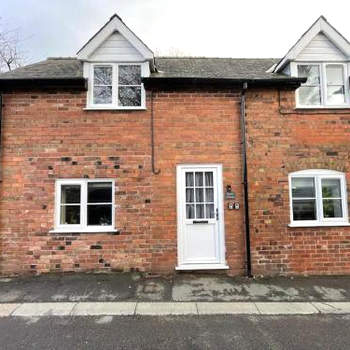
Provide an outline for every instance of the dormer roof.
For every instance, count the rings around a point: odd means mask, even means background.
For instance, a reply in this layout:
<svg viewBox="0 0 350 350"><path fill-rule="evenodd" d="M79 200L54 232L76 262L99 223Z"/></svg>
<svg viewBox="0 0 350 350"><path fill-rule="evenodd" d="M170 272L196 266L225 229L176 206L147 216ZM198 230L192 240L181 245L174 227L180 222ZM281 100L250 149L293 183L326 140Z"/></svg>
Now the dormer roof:
<svg viewBox="0 0 350 350"><path fill-rule="evenodd" d="M273 72L277 73L281 72L284 68L289 62L297 59L299 55L311 42L315 37L319 35L323 35L344 55L344 59L350 60L350 44L345 37L340 34L326 19L324 16L320 16L304 34L300 38L280 61L276 64L272 70Z"/></svg>
<svg viewBox="0 0 350 350"><path fill-rule="evenodd" d="M107 40L114 35L119 35L123 37L138 53L145 61L149 61L151 65L151 70L154 66L154 55L150 48L129 28L117 14L114 14L106 24L77 52L77 60L87 61L91 60L93 55L103 44Z"/></svg>

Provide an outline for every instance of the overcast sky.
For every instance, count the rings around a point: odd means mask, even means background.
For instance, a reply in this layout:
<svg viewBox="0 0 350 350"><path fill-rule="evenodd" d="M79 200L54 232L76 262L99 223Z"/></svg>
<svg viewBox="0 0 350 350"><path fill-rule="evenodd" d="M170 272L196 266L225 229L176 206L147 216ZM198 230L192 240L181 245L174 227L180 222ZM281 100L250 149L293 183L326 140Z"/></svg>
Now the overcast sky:
<svg viewBox="0 0 350 350"><path fill-rule="evenodd" d="M23 47L30 62L54 56L74 56L78 50L110 17L114 13L118 13L129 27L157 54L169 55L179 52L186 55L228 57L281 57L322 13L346 38L350 39L349 5L348 1L300 0L286 2L279 0L122 0L0 0L0 18L10 27L19 29L24 40Z"/></svg>

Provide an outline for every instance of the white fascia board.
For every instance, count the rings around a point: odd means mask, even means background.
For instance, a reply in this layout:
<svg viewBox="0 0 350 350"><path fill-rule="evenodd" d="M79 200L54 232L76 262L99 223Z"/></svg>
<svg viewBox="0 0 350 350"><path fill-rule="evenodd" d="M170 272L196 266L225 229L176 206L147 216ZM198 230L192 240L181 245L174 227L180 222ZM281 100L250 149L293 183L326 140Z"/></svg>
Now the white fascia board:
<svg viewBox="0 0 350 350"><path fill-rule="evenodd" d="M112 34L117 31L127 39L140 53L146 60L153 60L154 56L153 52L122 22L116 15L77 53L77 58L81 60L88 60L90 55Z"/></svg>
<svg viewBox="0 0 350 350"><path fill-rule="evenodd" d="M317 34L322 33L338 48L342 51L347 58L350 58L350 43L333 27L321 16L301 38L297 42L288 52L280 62L275 66L274 72L277 73L281 71L287 63L291 61L296 59L300 53L311 41Z"/></svg>

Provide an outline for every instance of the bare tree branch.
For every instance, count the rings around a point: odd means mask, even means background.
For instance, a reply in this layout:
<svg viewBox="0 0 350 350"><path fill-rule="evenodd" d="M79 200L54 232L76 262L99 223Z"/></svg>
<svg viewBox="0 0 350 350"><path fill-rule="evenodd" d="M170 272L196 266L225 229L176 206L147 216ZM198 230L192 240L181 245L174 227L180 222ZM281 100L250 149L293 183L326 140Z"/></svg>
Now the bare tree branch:
<svg viewBox="0 0 350 350"><path fill-rule="evenodd" d="M0 72L6 71L10 71L21 66L24 60L24 56L19 49L21 41L19 34L19 29L11 29L5 30L4 25L0 17Z"/></svg>

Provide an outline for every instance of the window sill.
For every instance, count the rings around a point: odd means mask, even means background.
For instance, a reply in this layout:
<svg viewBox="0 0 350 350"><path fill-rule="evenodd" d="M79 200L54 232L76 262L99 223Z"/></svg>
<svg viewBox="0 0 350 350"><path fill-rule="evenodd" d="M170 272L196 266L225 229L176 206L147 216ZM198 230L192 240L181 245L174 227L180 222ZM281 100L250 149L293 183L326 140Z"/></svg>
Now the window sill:
<svg viewBox="0 0 350 350"><path fill-rule="evenodd" d="M55 233L61 234L65 234L84 233L97 233L95 234L102 233L109 233L117 235L120 234L120 230L107 228L105 229L92 229L94 230L88 229L70 229L72 230L64 229L54 229L49 231L49 233L50 233L57 234Z"/></svg>
<svg viewBox="0 0 350 350"><path fill-rule="evenodd" d="M319 106L321 105L313 106L296 106L295 110L331 110L335 109L336 110L346 109L350 109L350 105L346 104L348 105L334 106Z"/></svg>
<svg viewBox="0 0 350 350"><path fill-rule="evenodd" d="M330 222L328 223L292 223L288 224L288 227L328 227L345 227L350 226L350 223L346 222Z"/></svg>
<svg viewBox="0 0 350 350"><path fill-rule="evenodd" d="M139 107L87 107L82 109L85 111L124 111L142 111L147 110L147 108L143 106Z"/></svg>

